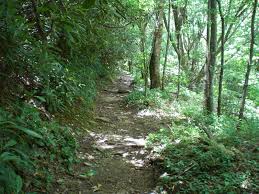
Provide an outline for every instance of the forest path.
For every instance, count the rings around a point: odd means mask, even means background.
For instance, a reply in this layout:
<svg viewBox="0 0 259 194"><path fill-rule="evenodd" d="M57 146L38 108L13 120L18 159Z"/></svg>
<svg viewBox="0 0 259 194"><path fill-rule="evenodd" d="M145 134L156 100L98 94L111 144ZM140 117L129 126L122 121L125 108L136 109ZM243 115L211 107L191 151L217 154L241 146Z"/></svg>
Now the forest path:
<svg viewBox="0 0 259 194"><path fill-rule="evenodd" d="M150 114L146 111L139 111L137 108L127 107L124 101L124 97L128 95L128 90L130 90L131 77L126 74L120 77L116 82L109 85L99 93L96 104L94 121L91 121L94 128L80 141L80 156L84 161L85 166L81 166L76 170L81 172L77 175L83 179L70 181L66 179L66 189L61 193L72 193L89 194L93 193L100 194L135 194L156 193L152 191L155 189L158 175L150 163L148 157L149 151L145 149L145 140L148 134L155 131L168 124L169 120L158 116Z"/></svg>

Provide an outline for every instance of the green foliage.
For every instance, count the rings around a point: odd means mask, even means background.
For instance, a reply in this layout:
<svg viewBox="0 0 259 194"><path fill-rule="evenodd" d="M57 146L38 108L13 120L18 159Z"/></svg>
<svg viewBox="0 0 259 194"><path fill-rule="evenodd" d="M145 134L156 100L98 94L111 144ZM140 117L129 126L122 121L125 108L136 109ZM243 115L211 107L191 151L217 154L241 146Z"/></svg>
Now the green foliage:
<svg viewBox="0 0 259 194"><path fill-rule="evenodd" d="M81 174L80 177L84 178L88 178L96 175L96 171L92 169L89 170L85 173Z"/></svg>
<svg viewBox="0 0 259 194"><path fill-rule="evenodd" d="M47 170L48 165L56 162L70 170L75 158L77 143L73 135L74 131L70 128L49 120L53 115L64 114L79 107L85 113L93 104L100 79L115 73L126 60L134 62L133 73L139 85L143 86L144 61L148 64L152 43L155 23L152 19L157 2L148 0L123 0L99 1L95 0L65 1L55 1L43 0L39 1L19 0L14 1L2 0L0 4L0 151L0 193L19 193L25 187L28 177L36 177L31 181L33 186L40 187L44 181L48 185L53 178L53 170ZM259 150L252 148L258 138L258 85L257 72L252 68L246 105L246 121L238 122L236 116L238 114L243 82L248 56L248 29L250 22L249 14L253 1L221 1L226 28L225 60L222 99L222 116L204 115L202 108L203 98L202 79L207 56L205 31L207 24L207 1L190 1L179 0L172 2L175 13L170 15L179 19L179 33L172 33L168 59L166 91L148 90L146 97L143 91L134 91L125 98L126 103L136 105L141 108L147 107L168 109L172 107L183 117L174 119L172 130L163 129L157 134L150 134L150 145L155 142L164 145L156 151L165 157L164 168L170 175L164 180L169 190L190 193L255 192L258 187L255 183L253 166L258 165L253 153ZM178 101L172 104L178 82L180 82L180 92ZM212 133L214 140L207 140L204 131ZM218 65L215 69L214 84L218 81ZM80 125L78 119L72 117L73 124ZM83 176L93 176L94 172L89 171ZM138 48L143 37L144 48ZM218 96L217 85L215 91L213 95ZM166 43L163 36L162 48ZM181 42L177 43L179 34ZM165 3L165 14L168 9ZM237 125L241 130L236 131ZM247 185L241 189L240 185ZM178 70L178 61L181 66ZM257 44L254 51L258 50ZM141 29L146 25L145 30Z"/></svg>
<svg viewBox="0 0 259 194"><path fill-rule="evenodd" d="M0 109L0 127L1 131L0 146L1 155L0 156L0 164L1 168L0 179L1 193L17 193L21 190L22 186L22 178L18 175L16 171L23 171L27 172L33 168L33 164L29 158L27 152L24 152L23 148L28 147L27 143L35 139L40 139L43 137L28 126L25 125L24 121L19 118L15 118L10 114L2 109Z"/></svg>
<svg viewBox="0 0 259 194"><path fill-rule="evenodd" d="M71 129L62 127L55 123L51 122L46 122L41 119L37 110L29 105L24 105L19 108L15 114L0 108L0 127L1 131L0 146L0 183L1 193L18 193L21 191L23 184L23 178L30 176L38 177L35 175L39 168L48 168L48 166L41 166L42 161L59 162L67 167L69 167L75 160L75 150L77 146L76 142L71 133Z"/></svg>
<svg viewBox="0 0 259 194"><path fill-rule="evenodd" d="M93 104L95 98L98 79L110 76L116 71L116 63L127 55L126 49L133 47L134 36L130 37L125 28L115 29L108 26L124 25L124 21L114 8L113 2L92 0L78 1L6 1L0 1L0 88L1 92L0 101L0 179L0 193L19 193L27 184L28 177L34 177L31 184L35 187L47 187L53 178L53 170L48 168L55 163L71 171L71 166L75 161L75 152L77 145L73 130L54 121L48 121L54 114L68 112L75 105L89 109ZM125 12L125 18L129 16ZM43 182L47 185L42 186Z"/></svg>
<svg viewBox="0 0 259 194"><path fill-rule="evenodd" d="M126 98L125 100L127 104L135 105L139 107L140 108L151 107L155 108L160 107L170 100L171 98L170 93L166 92L162 92L158 89L151 89L153 90L148 90L147 95L146 97L145 94L143 91L134 91L129 94Z"/></svg>
<svg viewBox="0 0 259 194"><path fill-rule="evenodd" d="M34 96L37 98L46 106L47 110L53 113L60 111L64 111L68 107L72 105L76 100L81 99L81 102L87 105L91 105L95 96L95 92L96 86L95 80L97 79L97 75L94 69L90 68L86 68L82 71L78 73L78 69L73 70L61 66L57 69L53 67L46 84L43 83L41 88L33 92L38 96ZM85 78L84 77L85 75L89 75Z"/></svg>
<svg viewBox="0 0 259 194"><path fill-rule="evenodd" d="M256 157L256 151L254 152L248 149L256 149L254 146L258 140L258 122L251 120L242 124L239 132L236 131L237 122L234 120L225 116L218 119L215 118L212 124L206 123L205 117L198 119L196 114L195 119L199 121L194 123L194 118L188 122L185 120L175 122L170 129L161 129L159 132L149 135L147 147L154 146L153 151L165 159L161 165L166 175L161 177L161 185L169 192L192 193L243 193L256 192L258 187L255 169L258 164ZM208 139L203 132L202 127L206 127L214 132L214 139Z"/></svg>
<svg viewBox="0 0 259 194"><path fill-rule="evenodd" d="M256 85L251 85L249 88L249 93L248 95L249 99L253 100L254 103L255 101L257 108L259 105L259 86L258 84Z"/></svg>
<svg viewBox="0 0 259 194"><path fill-rule="evenodd" d="M8 166L6 166L2 163L4 162L0 162L1 166L0 167L0 193L18 193L21 191L23 182L22 183L22 178L18 175L16 173L13 169ZM1 157L2 159L2 156Z"/></svg>

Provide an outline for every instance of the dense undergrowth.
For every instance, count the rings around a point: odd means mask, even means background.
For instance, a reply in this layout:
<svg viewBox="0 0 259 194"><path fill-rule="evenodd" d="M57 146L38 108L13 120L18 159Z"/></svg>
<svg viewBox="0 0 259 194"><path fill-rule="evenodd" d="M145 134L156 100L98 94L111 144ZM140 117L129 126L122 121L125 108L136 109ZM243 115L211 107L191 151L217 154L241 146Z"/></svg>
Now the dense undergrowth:
<svg viewBox="0 0 259 194"><path fill-rule="evenodd" d="M0 182L1 188L0 193L18 193L22 190L40 191L43 192L50 187L54 179L56 171L64 171L71 172L71 167L73 163L77 161L76 151L77 145L77 141L74 136L74 131L80 129L68 127L66 123L62 124L55 117L56 112L65 113L75 104L79 104L87 110L91 110L95 95L97 74L91 69L85 72L78 71L76 78L68 69L63 71L61 66L58 72L52 71L49 77L50 80L48 85L42 84L37 80L38 87L31 87L31 89L25 89L22 82L18 82L14 85L10 86L7 93L3 93L1 97L2 107L0 110L0 127L1 131L0 146ZM21 88L20 93L11 93L18 90L17 88ZM79 78L88 75L84 80ZM88 76L91 72L92 76Z"/></svg>
<svg viewBox="0 0 259 194"><path fill-rule="evenodd" d="M1 131L1 142L0 146L1 150L0 161L0 171L1 193L19 193L24 185L33 186L34 189L47 188L53 179L54 172L49 169L53 167L51 166L59 165L68 170L73 162L76 160L75 153L77 145L75 138L71 135L72 129L67 127L64 127L54 121L44 121L40 116L39 111L30 105L27 104L19 105L15 112L1 109L0 123ZM25 182L22 181L26 176L27 178Z"/></svg>
<svg viewBox="0 0 259 194"><path fill-rule="evenodd" d="M249 193L258 191L258 148L255 146L258 141L258 132L254 131L256 126L258 129L258 123L247 124L238 132L231 131L231 120L225 119L217 123L225 126L223 127L216 127L220 132L211 139L206 136L198 126L182 121L172 125L170 129L162 129L157 133L149 135L148 140L150 145L154 146L153 152L163 158L163 162L160 163L163 174L160 178L162 187L169 192L192 193ZM215 128L202 123L207 127Z"/></svg>
<svg viewBox="0 0 259 194"><path fill-rule="evenodd" d="M105 29L103 25L108 17L116 23L123 23L123 19L116 17L107 2L83 1L16 1L0 1L0 113L0 193L18 193L25 191L46 192L51 187L57 172L64 171L72 174L72 164L78 161L76 155L77 141L74 135L79 129L75 126L69 126L67 121L60 119L58 115L65 114L75 107L82 107L86 113L91 110L95 99L97 87L101 80L114 74L117 61L122 59L125 50L117 47L124 41L117 37L123 36L126 29ZM75 114L70 120L76 120ZM88 18L99 18L98 21Z"/></svg>
<svg viewBox="0 0 259 194"><path fill-rule="evenodd" d="M226 28L225 45L225 64L215 64L215 76L204 75L204 71L210 63L208 40L217 40L209 37L203 37L211 24L207 2L193 1L169 1L168 7L164 1L143 0L139 1L97 0L11 0L1 0L0 5L0 193L47 192L55 177L56 172L61 171L72 173L71 165L77 161L76 150L78 145L74 136L79 129L85 127L85 122L77 118L80 113L84 114L91 110L95 99L97 86L103 79L111 76L125 64L135 76L142 90L133 92L126 98L126 102L142 108L158 108L171 117L173 124L168 128L149 136L149 145L154 147L154 153L163 157L162 171L168 173L160 179L162 186L170 192L200 193L252 193L258 191L258 142L258 67L253 66L253 56L258 50L258 45L253 43L253 38L246 29L250 28L251 8L254 7L252 24L255 24L257 1L217 1L218 4L222 3ZM211 78L212 89L209 96L216 97L222 89L221 103L221 116L203 114L204 89L203 78ZM244 117L241 121L236 118L241 111L240 102L241 97L247 98ZM160 65L162 57L169 58L164 62L162 80L158 79L160 74ZM162 22L168 25L169 37L166 44ZM152 57L157 56L154 64L157 76L148 76L152 71ZM248 49L248 38L251 36L251 44L249 62L247 67ZM149 81L156 81L155 89L149 90ZM222 69L223 80L219 81L218 75ZM160 92L160 81L166 89ZM148 93L145 97L143 90L143 84ZM169 17L175 21L169 26ZM168 10L168 18L162 15ZM218 44L223 35L218 35ZM248 83L244 85L244 74ZM163 52L167 46L170 52ZM215 50L221 51L219 44ZM173 48L169 48L169 39ZM244 91L248 87L247 96ZM170 13L171 6L174 13ZM209 103L213 106L213 100Z"/></svg>
<svg viewBox="0 0 259 194"><path fill-rule="evenodd" d="M147 92L147 96L145 96L143 91L135 91L131 93L125 98L125 102L130 105L135 105L139 108L141 109L151 107L156 108L154 107L159 107L163 106L166 102L173 99L173 97L170 93L166 91L162 91L158 89L153 89L155 90L148 90Z"/></svg>
<svg viewBox="0 0 259 194"><path fill-rule="evenodd" d="M245 121L240 122L235 115L227 112L219 117L215 115L208 117L203 111L200 105L202 102L202 96L192 91L182 88L182 93L177 101L172 93L169 88L167 91L149 90L146 97L142 91L135 91L128 95L125 100L129 104L138 106L141 109L161 109L168 115L172 117L172 124L167 128L161 129L157 132L150 134L147 139L147 147L151 149L154 158L158 158L156 164L160 169L161 173L160 182L161 190L165 190L169 193L255 193L258 189L258 147L259 127L258 116L253 108L247 108L247 117ZM179 114L174 114L176 110ZM176 88L172 88L172 92ZM209 139L208 135L212 136Z"/></svg>

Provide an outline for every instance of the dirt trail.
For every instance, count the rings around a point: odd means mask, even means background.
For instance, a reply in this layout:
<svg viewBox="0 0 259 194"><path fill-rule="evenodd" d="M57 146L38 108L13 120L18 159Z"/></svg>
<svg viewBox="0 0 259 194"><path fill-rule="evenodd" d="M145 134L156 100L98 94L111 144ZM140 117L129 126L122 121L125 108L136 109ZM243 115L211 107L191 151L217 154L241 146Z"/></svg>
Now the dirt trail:
<svg viewBox="0 0 259 194"><path fill-rule="evenodd" d="M149 161L148 156L149 152L144 147L146 138L148 134L157 130L168 121L151 114L145 115L145 112L132 108L126 106L123 100L128 93L126 93L130 88L130 76L124 75L119 78L117 82L107 86L104 90L99 92L98 98L96 104L94 121L91 122L95 128L90 130L90 134L83 138L80 144L80 156L85 162L85 166L81 166L77 169L81 174L78 179L70 180L63 180L67 183L65 187L55 193L72 193L89 194L93 193L100 194L136 194L153 193L156 186L157 179L157 175ZM82 176L83 172L87 177Z"/></svg>

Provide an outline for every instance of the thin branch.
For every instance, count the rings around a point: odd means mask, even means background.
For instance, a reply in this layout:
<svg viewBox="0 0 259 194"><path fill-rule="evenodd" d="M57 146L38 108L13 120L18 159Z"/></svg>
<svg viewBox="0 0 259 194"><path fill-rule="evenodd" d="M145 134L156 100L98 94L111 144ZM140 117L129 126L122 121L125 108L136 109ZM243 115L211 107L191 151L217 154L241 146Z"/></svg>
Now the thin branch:
<svg viewBox="0 0 259 194"><path fill-rule="evenodd" d="M178 56L180 54L178 49L174 41L173 42L172 34L169 29L168 25L166 24L168 24L167 21L165 14L163 14L163 18L164 22L167 32L168 33L170 34L169 38L174 49Z"/></svg>

